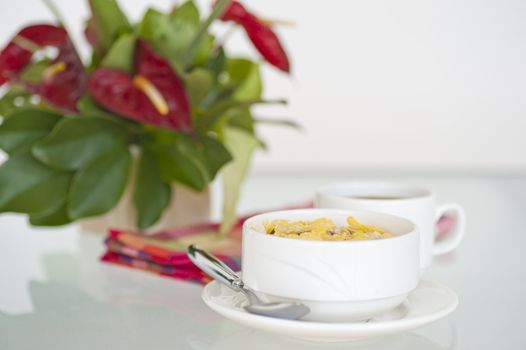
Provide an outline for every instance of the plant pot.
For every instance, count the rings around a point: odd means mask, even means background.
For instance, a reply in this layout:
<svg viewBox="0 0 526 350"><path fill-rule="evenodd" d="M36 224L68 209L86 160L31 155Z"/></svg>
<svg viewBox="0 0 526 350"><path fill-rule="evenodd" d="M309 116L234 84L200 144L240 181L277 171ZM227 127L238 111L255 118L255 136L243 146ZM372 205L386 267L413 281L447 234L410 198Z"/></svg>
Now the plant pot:
<svg viewBox="0 0 526 350"><path fill-rule="evenodd" d="M131 149L133 160L133 170L124 193L116 207L107 213L100 216L80 220L80 226L82 231L100 233L107 233L108 229L113 228L134 231L140 231L144 233L151 233L176 227L206 222L210 219L211 198L210 189L208 186L201 192L197 192L181 185L172 185L172 192L171 201L159 220L152 226L145 230L139 230L136 224L137 220L137 215L133 200L133 195L135 187L135 172L138 156L138 149Z"/></svg>
<svg viewBox="0 0 526 350"><path fill-rule="evenodd" d="M201 192L196 192L181 186L176 185L172 187L172 199L170 204L156 224L142 232L151 233L175 227L205 222L209 220L210 216L210 191L208 188ZM80 220L80 226L83 231L94 232L107 233L108 229L115 228L135 231L139 231L136 225L136 221L137 215L133 203L133 193L129 186L117 206L109 212L101 216Z"/></svg>

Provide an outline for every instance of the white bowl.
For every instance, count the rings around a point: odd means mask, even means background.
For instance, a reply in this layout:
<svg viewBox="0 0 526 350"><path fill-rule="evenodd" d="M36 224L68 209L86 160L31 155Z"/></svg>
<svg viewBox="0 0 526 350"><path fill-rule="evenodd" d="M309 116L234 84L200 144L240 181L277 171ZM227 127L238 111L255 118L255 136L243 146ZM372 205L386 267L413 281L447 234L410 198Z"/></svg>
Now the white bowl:
<svg viewBox="0 0 526 350"><path fill-rule="evenodd" d="M380 213L361 211L349 211L330 209L304 209L272 212L255 216L245 222L243 228L242 257L243 282L269 301L280 300L293 300L302 302L311 308L311 312L304 318L308 320L332 322L354 321L367 319L398 306L417 285L420 273L419 262L419 235L414 223L399 217ZM300 220L312 220L321 217L331 219L338 225L344 226L350 214L363 224L377 226L392 233L394 237L375 240L359 241L312 241L278 237L264 233L263 223L277 219Z"/></svg>

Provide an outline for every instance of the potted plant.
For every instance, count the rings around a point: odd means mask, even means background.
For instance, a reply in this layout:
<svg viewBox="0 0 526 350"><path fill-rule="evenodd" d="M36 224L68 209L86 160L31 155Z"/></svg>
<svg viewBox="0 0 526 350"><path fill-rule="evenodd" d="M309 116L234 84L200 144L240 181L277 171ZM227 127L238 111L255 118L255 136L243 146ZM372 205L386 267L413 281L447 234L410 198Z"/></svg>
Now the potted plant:
<svg viewBox="0 0 526 350"><path fill-rule="evenodd" d="M255 104L285 102L265 100L262 96L262 84L259 64L252 59L230 56L223 44L209 29L213 21L229 22L243 29L264 60L285 73L289 73L289 61L280 42L268 23L257 17L237 1L221 0L214 3L208 16L202 18L195 4L190 0L166 13L149 8L138 23L131 24L115 0L90 0L91 16L87 22L85 34L92 49L91 61L86 66L79 56L58 13L53 7L58 23L30 25L19 31L0 54L0 84L5 91L0 100L0 115L4 118L0 128L0 146L9 156L0 167L0 212L26 213L32 225L43 226L63 225L78 220L106 215L105 225L144 230L154 227L164 215L169 218L188 216L184 213L185 203L199 206L199 198L204 198L203 210L191 208L193 212L208 212L207 186L221 172L224 191L223 230L227 230L233 222L240 187L254 151L262 145L254 131L258 121L250 111ZM167 212L176 208L184 214ZM166 219L162 226L175 224Z"/></svg>

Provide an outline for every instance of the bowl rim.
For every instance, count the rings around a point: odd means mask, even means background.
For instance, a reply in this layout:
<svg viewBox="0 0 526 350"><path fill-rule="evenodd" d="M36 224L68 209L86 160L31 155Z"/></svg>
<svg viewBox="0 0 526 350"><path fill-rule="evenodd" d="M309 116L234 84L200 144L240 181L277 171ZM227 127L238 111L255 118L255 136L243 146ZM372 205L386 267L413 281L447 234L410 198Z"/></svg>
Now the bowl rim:
<svg viewBox="0 0 526 350"><path fill-rule="evenodd" d="M259 234L266 239L271 239L289 242L298 242L288 244L311 245L325 245L329 244L335 246L352 244L357 246L372 245L389 244L394 241L404 240L409 239L413 236L419 234L416 224L405 218L395 215L379 212L367 210L350 210L340 209L318 208L309 208L305 209L295 209L271 211L255 215L249 218L243 223L242 230L243 235L252 233ZM290 213L294 213L298 214L305 213L314 213L316 212L329 212L335 215L353 216L357 213L363 213L376 215L393 218L397 220L402 221L410 225L411 229L406 233L394 235L392 237L370 240L341 240L337 241L323 240L308 240L285 237L280 237L263 233L250 226L255 225L254 221L261 221L264 216L281 213L285 214Z"/></svg>

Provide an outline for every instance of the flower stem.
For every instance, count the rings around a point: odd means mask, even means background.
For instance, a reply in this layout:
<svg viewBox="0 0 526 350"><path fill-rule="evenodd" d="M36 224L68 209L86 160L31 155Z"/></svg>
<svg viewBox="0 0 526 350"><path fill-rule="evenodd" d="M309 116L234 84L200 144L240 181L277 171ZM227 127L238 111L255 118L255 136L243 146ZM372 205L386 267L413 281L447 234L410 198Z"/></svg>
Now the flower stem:
<svg viewBox="0 0 526 350"><path fill-rule="evenodd" d="M44 3L49 10L62 27L65 27L65 23L64 18L56 6L52 1L53 0L43 0Z"/></svg>
<svg viewBox="0 0 526 350"><path fill-rule="evenodd" d="M185 70L188 69L192 62L201 42L207 33L207 31L212 22L220 16L226 9L230 4L231 0L219 0L206 20L201 23L196 34L184 56L183 57L183 65Z"/></svg>

